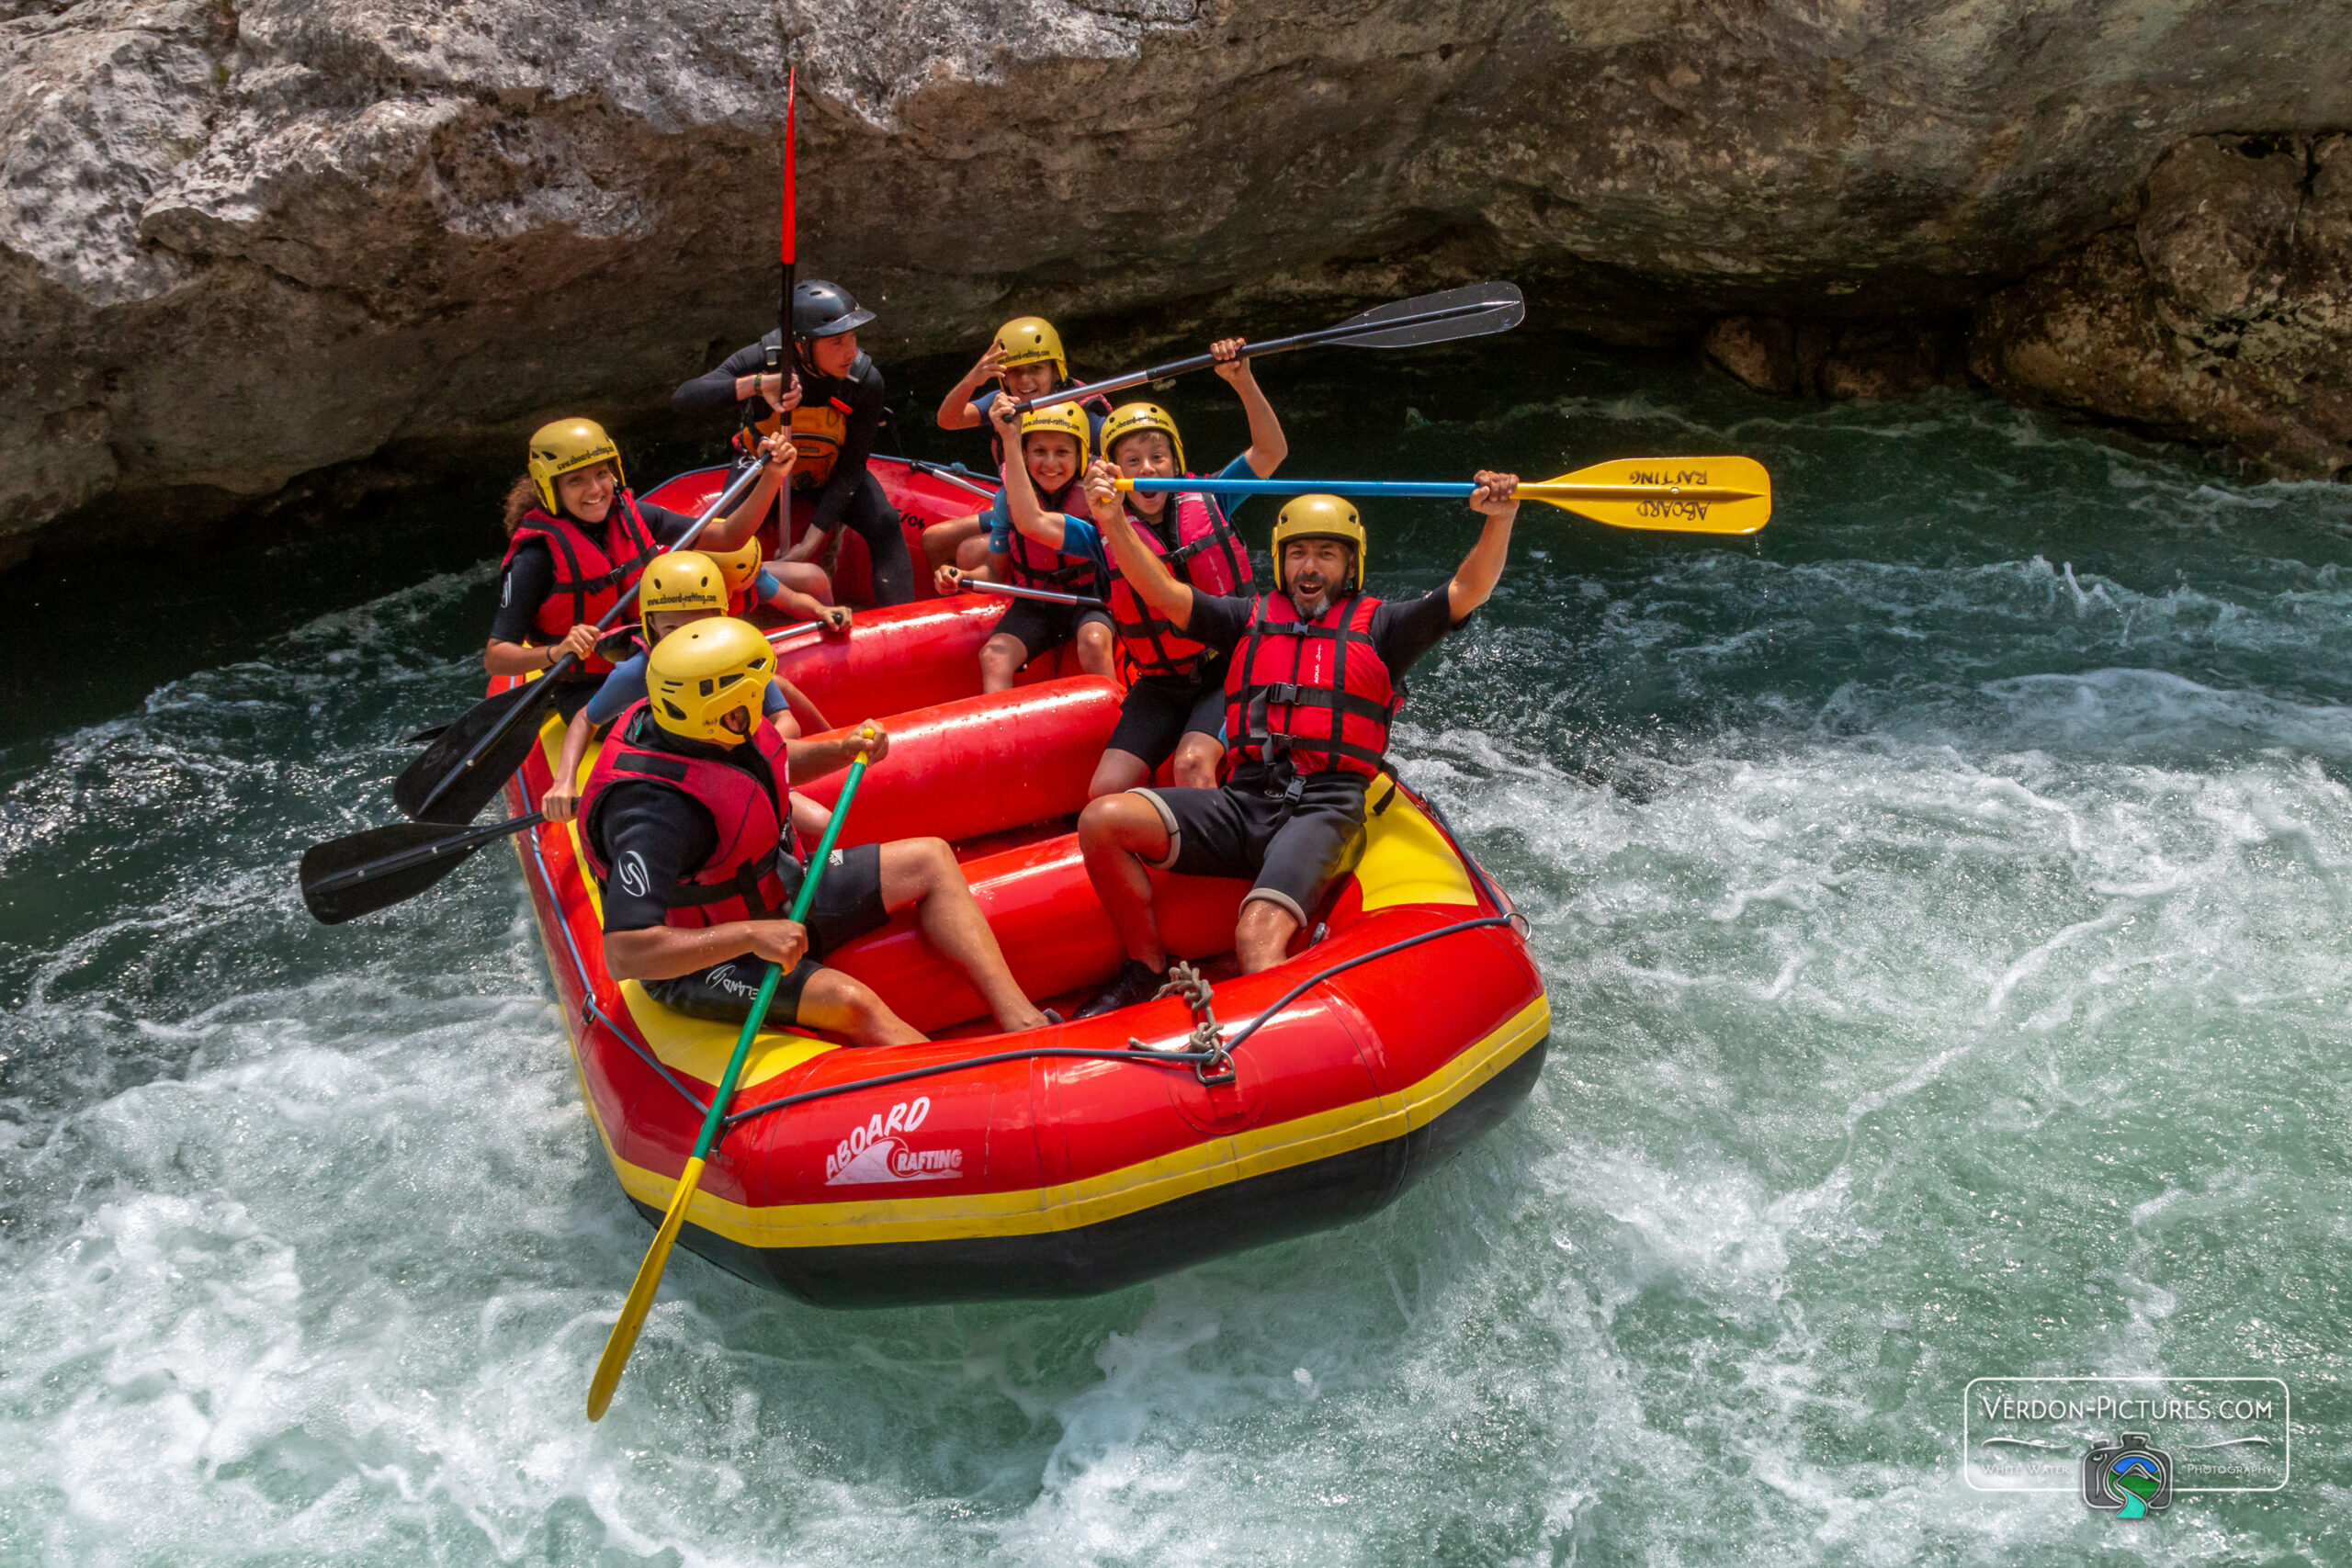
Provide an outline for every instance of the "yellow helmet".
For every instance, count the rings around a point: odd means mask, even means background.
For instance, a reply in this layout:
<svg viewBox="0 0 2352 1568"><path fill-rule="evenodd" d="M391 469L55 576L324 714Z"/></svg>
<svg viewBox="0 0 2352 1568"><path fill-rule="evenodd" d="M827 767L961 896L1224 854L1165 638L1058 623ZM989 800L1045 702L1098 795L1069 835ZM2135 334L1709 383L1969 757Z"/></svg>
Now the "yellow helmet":
<svg viewBox="0 0 2352 1568"><path fill-rule="evenodd" d="M530 436L528 472L537 490L543 508L552 516L560 510L554 485L558 477L605 462L613 464L616 485L627 484L616 446L599 423L590 420L575 418L557 421L542 426Z"/></svg>
<svg viewBox="0 0 2352 1568"><path fill-rule="evenodd" d="M711 550L705 551L718 566L725 576L725 590L729 595L740 594L751 588L763 564L763 550L756 533L735 550L725 552Z"/></svg>
<svg viewBox="0 0 2352 1568"><path fill-rule="evenodd" d="M1035 431L1057 432L1072 436L1078 446L1078 468L1082 474L1090 459L1091 421L1077 402L1064 402L1029 411L1022 416L1019 425L1023 437Z"/></svg>
<svg viewBox="0 0 2352 1568"><path fill-rule="evenodd" d="M775 655L764 636L748 622L725 616L693 623L674 631L655 645L648 657L647 683L650 707L658 726L684 739L729 746L744 743L751 731L737 735L720 722L731 712L741 710L752 727L763 722L764 695L775 666Z"/></svg>
<svg viewBox="0 0 2352 1568"><path fill-rule="evenodd" d="M1062 344L1055 328L1042 317L1029 316L1008 321L999 330L994 342L1004 349L1003 367L1012 368L1049 360L1056 366L1057 380L1067 380L1069 373Z"/></svg>
<svg viewBox="0 0 2352 1568"><path fill-rule="evenodd" d="M1113 410L1105 421L1102 432L1103 453L1107 458L1120 440L1131 434L1155 430L1165 433L1171 446L1177 473L1182 474L1187 470L1181 437L1172 418L1156 403L1139 401L1124 404Z"/></svg>
<svg viewBox="0 0 2352 1568"><path fill-rule="evenodd" d="M1283 548L1289 541L1314 538L1336 539L1352 545L1354 553L1352 578L1359 586L1363 581L1367 535L1356 508L1340 497L1325 494L1312 494L1296 497L1283 508L1272 534L1273 573L1277 590L1287 592L1283 565Z"/></svg>
<svg viewBox="0 0 2352 1568"><path fill-rule="evenodd" d="M729 607L728 592L720 565L705 552L683 550L662 554L650 562L639 579L639 617L641 621L654 614L713 610L724 615Z"/></svg>

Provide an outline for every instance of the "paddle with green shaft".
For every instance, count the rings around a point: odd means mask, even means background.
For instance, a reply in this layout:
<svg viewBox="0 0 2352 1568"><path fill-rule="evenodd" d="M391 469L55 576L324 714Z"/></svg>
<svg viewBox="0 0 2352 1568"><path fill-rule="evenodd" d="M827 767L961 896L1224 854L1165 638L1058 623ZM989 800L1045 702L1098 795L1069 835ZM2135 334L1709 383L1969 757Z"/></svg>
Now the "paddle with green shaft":
<svg viewBox="0 0 2352 1568"><path fill-rule="evenodd" d="M1771 516L1771 479L1760 463L1744 457L1635 457L1601 463L1548 480L1518 484L1517 499L1542 502L1608 525L1629 529L1739 536L1759 531ZM1147 492L1204 491L1234 495L1328 493L1350 496L1469 497L1477 486L1463 481L1396 481L1194 478L1121 479L1117 489Z"/></svg>
<svg viewBox="0 0 2352 1568"><path fill-rule="evenodd" d="M1398 301L1369 310L1330 328L1244 345L1238 353L1243 359L1324 344L1365 348L1387 348L1426 345L1508 330L1524 320L1524 300L1517 287L1505 282L1487 282ZM1067 388L1017 404L1022 412L1121 390L1208 367L1216 363L1214 355L1200 355L1081 386Z"/></svg>
<svg viewBox="0 0 2352 1568"><path fill-rule="evenodd" d="M559 681L580 663L569 653L555 661L539 679L524 682L483 700L441 732L394 782L395 807L413 820L452 824L470 822L520 765L538 739L537 717L556 700ZM756 460L734 478L669 550L690 549L705 529L748 494L765 468ZM594 628L601 637L625 616L638 613L634 588L620 593Z"/></svg>
<svg viewBox="0 0 2352 1568"><path fill-rule="evenodd" d="M614 1325L592 1381L586 1409L591 1422L602 1419L655 1297L667 1261L719 1132L750 1048L762 1025L781 975L780 965L771 962L712 1100L692 1154L682 1171L671 1202ZM862 749L855 758L787 918L797 923L804 920L866 767L869 754Z"/></svg>

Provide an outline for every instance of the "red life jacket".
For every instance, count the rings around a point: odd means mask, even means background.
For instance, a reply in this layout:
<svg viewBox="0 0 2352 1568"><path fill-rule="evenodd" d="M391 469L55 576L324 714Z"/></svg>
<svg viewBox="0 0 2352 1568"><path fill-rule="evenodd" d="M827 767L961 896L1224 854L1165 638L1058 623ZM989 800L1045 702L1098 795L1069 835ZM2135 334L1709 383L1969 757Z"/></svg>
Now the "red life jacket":
<svg viewBox="0 0 2352 1568"><path fill-rule="evenodd" d="M554 568L554 585L533 616L532 628L543 645L560 641L575 625L598 623L623 593L632 592L644 568L661 548L639 513L629 491L617 490L598 539L568 516L553 516L535 507L517 524L501 565L502 574L525 545L535 539L544 541ZM588 673L605 673L613 668L612 660L596 652L582 663Z"/></svg>
<svg viewBox="0 0 2352 1568"><path fill-rule="evenodd" d="M604 846L599 810L611 785L624 782L659 784L676 790L708 810L718 829L718 844L705 863L666 891L666 926L696 929L738 920L781 918L786 911L797 880L786 881L784 863L795 857L789 835L790 802L786 744L764 721L754 725L750 740L757 768L767 775L766 787L745 768L714 759L688 756L646 744L645 728L655 724L647 703L639 700L622 715L608 733L582 791L578 810L584 856L602 890L614 874Z"/></svg>
<svg viewBox="0 0 2352 1568"><path fill-rule="evenodd" d="M1247 635L1237 649L1227 672L1227 734L1232 759L1274 762L1287 757L1299 775L1337 770L1374 777L1387 770L1385 753L1390 725L1401 696L1368 634L1379 600L1359 592L1340 599L1312 622L1302 620L1288 594L1277 592L1258 598Z"/></svg>
<svg viewBox="0 0 2352 1568"><path fill-rule="evenodd" d="M1254 581L1249 551L1213 497L1200 492L1179 492L1169 497L1177 529L1177 547L1170 550L1156 527L1129 509L1136 536L1167 563L1173 575L1201 592L1228 596L1247 590ZM1110 582L1109 604L1122 654L1133 676L1184 676L1194 673L1206 646L1186 637L1151 609L1115 570Z"/></svg>
<svg viewBox="0 0 2352 1568"><path fill-rule="evenodd" d="M1015 584L1097 598L1102 592L1101 572L1091 558L1057 552L1023 534L1016 527L1012 532L1008 558ZM1068 512L1067 502L1075 498L1082 507L1085 503L1080 478L1075 478L1049 502L1040 496L1040 509L1048 513Z"/></svg>

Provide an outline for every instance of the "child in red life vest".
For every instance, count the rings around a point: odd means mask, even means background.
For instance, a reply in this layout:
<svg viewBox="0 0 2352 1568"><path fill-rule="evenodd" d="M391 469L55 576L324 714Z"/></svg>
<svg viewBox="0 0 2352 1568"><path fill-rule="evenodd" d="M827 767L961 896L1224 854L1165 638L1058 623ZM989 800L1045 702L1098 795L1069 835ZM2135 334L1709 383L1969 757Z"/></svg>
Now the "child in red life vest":
<svg viewBox="0 0 2352 1568"><path fill-rule="evenodd" d="M1120 719L1090 785L1090 797L1114 795L1143 784L1172 756L1174 784L1182 788L1215 784L1224 751L1224 653L1182 633L1138 595L1112 557L1110 611L1130 684ZM1222 506L1209 493L1124 493L1121 499L1137 538L1184 583L1212 594L1247 593L1254 581L1250 555ZM1151 402L1133 402L1114 409L1103 426L1104 457L1125 478L1171 478L1187 473L1181 436L1168 412ZM1235 389L1248 415L1251 445L1218 476L1271 478L1288 453L1283 430L1240 353L1244 340L1228 338L1212 345L1218 373Z"/></svg>
<svg viewBox="0 0 2352 1568"><path fill-rule="evenodd" d="M990 412L1001 397L1014 403L1072 386L1059 334L1046 319L1032 316L1005 322L973 368L944 397L934 417L942 430L969 430L990 421ZM929 525L922 536L926 557L933 570L949 564L978 570L986 559L985 537L989 530L989 513L976 513ZM1099 452L1099 428L1111 405L1097 395L1079 402L1088 420L1087 447ZM992 458L1000 471L1006 462L1007 443L992 434ZM1000 385L984 392L977 389L993 377ZM1072 511L1083 512L1083 504L1073 504Z"/></svg>
<svg viewBox="0 0 2352 1568"><path fill-rule="evenodd" d="M1082 411L1069 402L1017 415L1010 399L1001 399L989 411L1002 445L1018 450L1021 460L1003 466L1003 487L990 513L986 567L969 576L1099 600L1107 579L1107 568L1092 522L1074 513L1086 506L1081 481L1090 457L1088 422ZM1065 642L1074 642L1082 671L1109 678L1114 674L1114 634L1110 614L1099 608L1015 598L979 654L984 692L1009 690L1023 665ZM958 591L958 568L938 568L935 585L943 594Z"/></svg>
<svg viewBox="0 0 2352 1568"><path fill-rule="evenodd" d="M529 440L529 471L510 491L503 509L509 542L502 566L499 602L483 661L492 675L523 675L547 670L567 654L577 656L580 669L560 684L556 706L568 719L589 699L613 664L597 650L594 626L622 595L634 592L641 570L661 550L683 538L695 519L635 500L626 487L616 446L595 422L571 418L542 426ZM788 441L779 437L761 444L762 473L752 493L729 517L712 520L695 542L725 549L748 537L790 473L795 454Z"/></svg>
<svg viewBox="0 0 2352 1568"><path fill-rule="evenodd" d="M645 699L650 649L683 626L728 615L728 594L723 568L703 552L679 550L655 558L639 579L640 629L637 651L615 664L596 692L571 720L550 784L539 806L550 821L570 821L577 808L587 747L629 707ZM795 740L803 733L792 709L796 704L820 732L833 728L806 694L778 673L774 673L763 696L763 714L780 739ZM831 812L807 796L796 795L791 805L792 827L813 842L831 820Z"/></svg>

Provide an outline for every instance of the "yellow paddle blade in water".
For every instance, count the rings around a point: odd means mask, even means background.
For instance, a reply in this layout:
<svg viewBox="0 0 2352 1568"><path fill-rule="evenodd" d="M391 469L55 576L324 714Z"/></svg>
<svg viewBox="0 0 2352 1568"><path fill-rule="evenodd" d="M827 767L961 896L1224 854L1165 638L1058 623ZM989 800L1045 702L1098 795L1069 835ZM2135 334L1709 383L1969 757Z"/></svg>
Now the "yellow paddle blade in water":
<svg viewBox="0 0 2352 1568"><path fill-rule="evenodd" d="M692 1157L684 1168L672 1201L617 1318L593 1378L586 1405L589 1420L599 1421L607 1409L656 1295L671 1252L704 1169L705 1160Z"/></svg>
<svg viewBox="0 0 2352 1568"><path fill-rule="evenodd" d="M1552 479L1518 486L1519 498L1544 502L1608 525L1632 529L1734 535L1753 534L1764 526L1771 513L1770 479L1762 465L1751 457L1724 456L1619 459L1599 464Z"/></svg>

